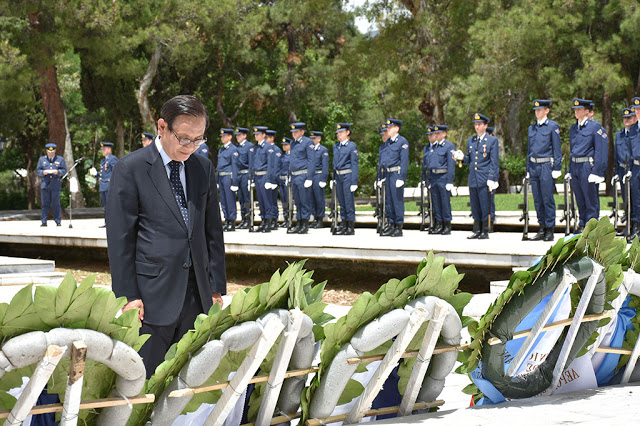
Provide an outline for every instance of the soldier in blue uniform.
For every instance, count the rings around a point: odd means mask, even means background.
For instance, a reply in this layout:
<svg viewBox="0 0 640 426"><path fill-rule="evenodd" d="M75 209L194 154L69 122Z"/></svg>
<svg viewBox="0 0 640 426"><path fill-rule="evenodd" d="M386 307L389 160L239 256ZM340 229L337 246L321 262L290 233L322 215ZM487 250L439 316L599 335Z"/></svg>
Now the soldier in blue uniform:
<svg viewBox="0 0 640 426"><path fill-rule="evenodd" d="M235 230L235 222L237 217L236 194L239 188L238 177L238 168L237 164L239 155L236 148L232 143L234 130L227 128L220 128L220 136L223 146L218 151L218 160L217 164L218 180L218 184L220 191L220 202L223 212L225 220L225 224L223 231L231 232Z"/></svg>
<svg viewBox="0 0 640 426"><path fill-rule="evenodd" d="M385 190L387 210L387 215L389 223L389 227L381 232L380 236L386 236L399 237L403 235L402 230L404 219L404 190L407 174L409 162L409 146L408 141L398 133L403 121L396 119L390 118L386 120L388 138L385 149L380 152L381 156L380 163L383 168L385 175Z"/></svg>
<svg viewBox="0 0 640 426"><path fill-rule="evenodd" d="M538 222L540 227L538 232L531 240L553 241L556 218L556 207L554 197L556 179L561 176L562 156L561 149L560 128L558 124L548 118L551 104L551 100L541 99L536 99L533 104L533 108L536 118L536 123L531 125L528 130L528 146L526 172L529 176Z"/></svg>
<svg viewBox="0 0 640 426"><path fill-rule="evenodd" d="M57 144L49 143L45 145L46 151L46 155L39 158L36 170L36 174L42 178L41 189L42 212L41 213L41 226L47 226L47 221L49 208L51 208L54 221L56 222L57 226L61 226L61 206L60 202L61 184L62 177L66 174L67 170L66 163L63 157L56 155Z"/></svg>
<svg viewBox="0 0 640 426"><path fill-rule="evenodd" d="M423 150L422 171L421 178L425 185L429 186L429 158L433 153L436 142L436 137L433 128L435 126L426 126L426 134L428 138L429 144L424 147ZM429 234L441 233L442 229L442 223L436 232L437 227L436 223L430 223Z"/></svg>
<svg viewBox="0 0 640 426"><path fill-rule="evenodd" d="M237 159L238 175L238 201L240 205L241 213L241 221L236 228L240 229L246 229L249 227L250 199L249 177L252 172L254 149L254 145L246 139L249 132L249 128L237 127L235 130L235 136L238 143L236 148L238 155Z"/></svg>
<svg viewBox="0 0 640 426"><path fill-rule="evenodd" d="M291 142L290 159L290 170L292 182L293 195L296 207L297 225L293 228L288 229L287 233L293 233L306 234L308 231L311 212L311 204L310 200L314 174L313 165L314 154L312 141L308 137L304 136L306 128L306 124L302 122L297 122L290 125L293 141Z"/></svg>
<svg viewBox="0 0 640 426"><path fill-rule="evenodd" d="M623 202L627 203L626 190L628 183L624 181L624 176L627 171L631 169L631 144L630 140L634 137L637 130L637 118L633 108L629 107L622 108L622 116L624 128L616 133L615 138L615 171L620 183ZM630 237L637 232L637 228L632 225ZM625 217L624 221L630 219ZM624 232L619 234L624 236Z"/></svg>
<svg viewBox="0 0 640 426"><path fill-rule="evenodd" d="M328 176L329 160L329 156L328 149L320 143L324 132L318 131L310 131L310 138L313 142L314 146L314 172L311 199L311 211L314 217L314 222L309 226L312 228L322 228L325 214L325 189Z"/></svg>
<svg viewBox="0 0 640 426"><path fill-rule="evenodd" d="M469 138L467 142L467 150L466 154L459 150L455 152L454 159L469 165L468 183L470 195L472 216L474 220L473 233L468 239L488 239L491 197L490 193L498 188L499 164L499 146L498 139L485 133L491 119L480 113L475 113L473 117L474 127L477 135Z"/></svg>
<svg viewBox="0 0 640 426"><path fill-rule="evenodd" d="M378 132L381 136L382 142L379 148L378 164L377 171L377 176L376 185L380 188L385 185L386 177L385 171L382 165L383 152L387 148L388 144L389 137L387 124L386 120L380 124ZM389 233L391 225L388 219L380 232ZM391 206L385 202L385 217L388 218L391 210ZM380 202L384 202L381 199Z"/></svg>
<svg viewBox="0 0 640 426"><path fill-rule="evenodd" d="M155 137L153 134L144 132L142 133L141 134L141 143L143 147L143 148L149 145L155 138Z"/></svg>
<svg viewBox="0 0 640 426"><path fill-rule="evenodd" d="M588 221L593 218L598 219L599 215L599 198L598 187L604 180L608 159L607 135L600 124L588 118L591 101L575 98L572 106L577 122L570 129L570 167L569 172L572 179L572 185L579 211L579 232L581 232Z"/></svg>
<svg viewBox="0 0 640 426"><path fill-rule="evenodd" d="M272 146L266 142L266 135L267 127L263 126L255 126L253 129L254 137L257 143L255 149L253 160L253 168L254 180L258 202L260 213L261 223L257 230L260 232L270 232L270 225L269 227L267 217L271 212L272 197L270 193L271 187L271 183L266 179L269 172L269 155L274 152Z"/></svg>
<svg viewBox="0 0 640 426"><path fill-rule="evenodd" d="M354 194L358 186L359 169L358 166L358 153L356 144L350 140L351 128L351 124L347 123L337 123L336 128L336 136L339 141L333 145L333 165L335 180L337 198L340 206L340 212L343 226L338 228L335 235L354 235L355 217L355 203Z"/></svg>
<svg viewBox="0 0 640 426"><path fill-rule="evenodd" d="M453 187L453 182L455 175L455 163L453 158L453 154L456 150L454 145L446 139L448 126L436 124L432 128L430 136L430 142L432 135L433 141L426 156L426 166L424 170L428 176L428 180L432 195L433 211L435 222L432 233L436 234L451 235L451 222L452 218L450 198Z"/></svg>
<svg viewBox="0 0 640 426"><path fill-rule="evenodd" d="M489 229L489 233L493 233L496 219L495 210L495 199L496 191L490 191L490 213L491 217ZM491 126L488 126L486 131L488 135L493 136L494 136L495 127ZM499 144L499 139L498 142Z"/></svg>
<svg viewBox="0 0 640 426"><path fill-rule="evenodd" d="M205 143L204 143L198 147L195 152L195 154L198 154L203 156L209 160L210 150L207 144Z"/></svg>
<svg viewBox="0 0 640 426"><path fill-rule="evenodd" d="M266 130L266 141L270 145L273 152L270 153L269 160L269 164L267 177L267 181L271 184L268 192L271 196L271 209L267 217L269 224L271 230L278 230L278 219L279 213L277 199L279 184L279 177L282 154L281 150L275 143L276 130Z"/></svg>
<svg viewBox="0 0 640 426"><path fill-rule="evenodd" d="M640 234L640 97L634 97L631 101L631 107L634 108L634 112L638 123L630 126L628 134L629 136L629 143L630 155L629 162L631 173L630 185L631 203L631 216L632 224L631 235L627 236L628 241L631 241Z"/></svg>
<svg viewBox="0 0 640 426"><path fill-rule="evenodd" d="M113 143L107 142L101 142L101 149L103 157L100 164L100 168L97 174L99 185L99 190L105 214L105 221L106 219L106 215L107 197L113 168L118 160L116 156L112 154ZM99 227L104 227L107 225L102 225Z"/></svg>
<svg viewBox="0 0 640 426"><path fill-rule="evenodd" d="M280 226L283 228L288 228L292 225L289 222L289 209L288 186L290 184L289 179L290 157L290 147L291 139L283 136L282 141L282 150L283 152L280 163L279 178L279 186L280 198L282 203L284 220Z"/></svg>

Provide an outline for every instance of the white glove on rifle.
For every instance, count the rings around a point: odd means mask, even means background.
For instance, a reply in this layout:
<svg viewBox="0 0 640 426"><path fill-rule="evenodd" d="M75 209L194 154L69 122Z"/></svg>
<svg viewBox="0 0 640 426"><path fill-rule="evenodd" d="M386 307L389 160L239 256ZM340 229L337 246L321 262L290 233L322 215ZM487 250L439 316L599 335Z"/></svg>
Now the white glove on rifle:
<svg viewBox="0 0 640 426"><path fill-rule="evenodd" d="M453 159L457 161L463 161L464 159L464 154L461 150L457 150L453 152Z"/></svg>
<svg viewBox="0 0 640 426"><path fill-rule="evenodd" d="M89 170L89 174L94 177L97 176L97 169L96 171L95 167L91 167Z"/></svg>
<svg viewBox="0 0 640 426"><path fill-rule="evenodd" d="M526 174L526 179L530 179L530 174L528 171ZM552 171L552 177L553 175L554 171L553 173Z"/></svg>
<svg viewBox="0 0 640 426"><path fill-rule="evenodd" d="M305 180L304 185L305 188L310 188L312 185L312 180Z"/></svg>
<svg viewBox="0 0 640 426"><path fill-rule="evenodd" d="M556 170L552 171L551 175L554 180L560 177L561 175L561 171L559 170Z"/></svg>
<svg viewBox="0 0 640 426"><path fill-rule="evenodd" d="M571 175L570 173L566 173L564 179L566 180L571 179Z"/></svg>
<svg viewBox="0 0 640 426"><path fill-rule="evenodd" d="M379 189L380 188L384 185L384 184L386 180L386 178L383 178L377 181Z"/></svg>
<svg viewBox="0 0 640 426"><path fill-rule="evenodd" d="M358 187L358 185L352 185L351 184L350 189L351 192L355 192Z"/></svg>
<svg viewBox="0 0 640 426"><path fill-rule="evenodd" d="M334 180L330 180L329 185L330 183L330 189L333 189L334 185Z"/></svg>
<svg viewBox="0 0 640 426"><path fill-rule="evenodd" d="M325 188L326 186L326 182L324 181L320 181L319 183L318 181L318 186L321 188Z"/></svg>
<svg viewBox="0 0 640 426"><path fill-rule="evenodd" d="M604 182L605 178L592 174L591 173L588 177L588 182L598 184Z"/></svg>
<svg viewBox="0 0 640 426"><path fill-rule="evenodd" d="M249 190L251 190L251 188L255 187L255 182L253 181L249 181L248 186Z"/></svg>
<svg viewBox="0 0 640 426"><path fill-rule="evenodd" d="M395 186L397 187L395 188L399 188L403 186L404 186L405 182L402 180L397 180Z"/></svg>
<svg viewBox="0 0 640 426"><path fill-rule="evenodd" d="M490 191L493 191L498 188L499 184L500 183L491 180L487 180L487 185Z"/></svg>
<svg viewBox="0 0 640 426"><path fill-rule="evenodd" d="M449 183L445 185L445 189L450 192L453 190L454 186L454 185Z"/></svg>
<svg viewBox="0 0 640 426"><path fill-rule="evenodd" d="M230 186L230 190L233 192L237 192L238 190L238 186L232 186L234 185Z"/></svg>

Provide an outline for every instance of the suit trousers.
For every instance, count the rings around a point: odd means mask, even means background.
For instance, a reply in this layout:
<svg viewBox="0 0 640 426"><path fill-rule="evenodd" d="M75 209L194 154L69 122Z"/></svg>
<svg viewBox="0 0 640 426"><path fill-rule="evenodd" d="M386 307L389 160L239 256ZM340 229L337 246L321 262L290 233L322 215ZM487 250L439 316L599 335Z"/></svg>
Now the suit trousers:
<svg viewBox="0 0 640 426"><path fill-rule="evenodd" d="M151 377L156 369L164 360L165 355L171 345L178 342L186 332L194 328L194 323L196 318L203 310L198 290L194 271L192 267L189 271L189 275L185 298L181 312L176 322L172 324L164 326L160 326L147 323L143 320L140 330L140 335L145 334L150 334L151 336L140 349L139 353L143 360L145 366L147 379Z"/></svg>

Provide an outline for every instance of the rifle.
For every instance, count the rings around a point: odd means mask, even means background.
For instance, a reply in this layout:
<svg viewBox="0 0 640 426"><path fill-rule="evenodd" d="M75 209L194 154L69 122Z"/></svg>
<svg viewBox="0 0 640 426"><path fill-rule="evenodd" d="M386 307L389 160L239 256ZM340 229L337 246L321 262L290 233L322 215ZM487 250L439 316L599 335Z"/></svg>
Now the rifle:
<svg viewBox="0 0 640 426"><path fill-rule="evenodd" d="M334 236L338 230L338 222L337 191L336 187L337 183L335 177L335 171L333 178L331 182L331 210L329 216L331 220L331 232Z"/></svg>
<svg viewBox="0 0 640 426"><path fill-rule="evenodd" d="M289 229L293 228L294 206L293 192L292 185L292 177L290 171L287 177L287 193L288 215L287 220L289 225Z"/></svg>
<svg viewBox="0 0 640 426"><path fill-rule="evenodd" d="M381 233L384 227L384 223L386 219L385 214L385 202L384 198L385 192L384 182L379 186L376 181L375 187L376 193L376 208L373 216L377 218L377 228L376 232ZM384 179L384 169L381 172L381 178L380 180Z"/></svg>
<svg viewBox="0 0 640 426"><path fill-rule="evenodd" d="M629 164L625 168L625 174L623 178L622 184L625 185L626 201L624 205L626 214L626 231L627 239L631 237L631 208L630 181L632 174L629 168Z"/></svg>
<svg viewBox="0 0 640 426"><path fill-rule="evenodd" d="M422 231L426 230L426 223L425 225L426 218L425 203L425 199L424 190L426 185L425 184L424 180L421 180L419 184L420 194L420 202L416 204L418 204L420 208L420 209L419 213L421 217L421 220L420 231Z"/></svg>
<svg viewBox="0 0 640 426"><path fill-rule="evenodd" d="M617 174L611 178L611 184L613 188L613 201L608 203L608 206L611 207L611 214L608 216L613 219L614 228L616 228L618 223L619 218L618 203L618 199L622 192L622 188L620 186L620 180Z"/></svg>
<svg viewBox="0 0 640 426"><path fill-rule="evenodd" d="M255 223L254 220L254 189L253 191L254 183L254 178L253 173L250 172L248 183L249 188L249 196L250 200L249 205L249 232L257 232L254 228Z"/></svg>
<svg viewBox="0 0 640 426"><path fill-rule="evenodd" d="M523 210L519 221L524 221L523 234L522 240L524 241L529 239L528 236L528 230L530 217L529 216L529 208L528 191L529 181L528 172L523 179L523 203L519 205L519 208Z"/></svg>

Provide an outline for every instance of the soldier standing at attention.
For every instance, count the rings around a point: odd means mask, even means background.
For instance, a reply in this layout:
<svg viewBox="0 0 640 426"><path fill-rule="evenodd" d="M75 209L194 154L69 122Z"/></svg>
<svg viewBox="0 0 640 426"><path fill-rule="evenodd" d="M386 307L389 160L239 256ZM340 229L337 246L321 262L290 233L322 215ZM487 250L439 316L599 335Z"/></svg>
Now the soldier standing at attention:
<svg viewBox="0 0 640 426"><path fill-rule="evenodd" d="M631 125L628 130L630 155L629 162L630 169L632 174L629 182L631 198L631 218L626 219L632 221L631 235L626 238L631 241L640 234L640 97L634 97L631 102L631 108L633 108L638 123ZM626 128L626 120L625 125Z"/></svg>
<svg viewBox="0 0 640 426"><path fill-rule="evenodd" d="M396 119L390 118L386 121L389 138L387 141L387 145L381 153L381 167L384 167L385 179L386 204L389 206L388 213L389 226L386 232L383 230L380 235L385 236L399 237L403 235L402 231L404 220L404 188L406 180L409 162L409 146L408 141L398 133L403 121Z"/></svg>
<svg viewBox="0 0 640 426"><path fill-rule="evenodd" d="M280 163L279 180L279 186L280 198L282 203L284 220L280 226L283 228L288 228L292 225L289 222L289 208L288 185L290 185L289 178L290 156L290 147L291 139L283 136L282 141L282 150L283 152Z"/></svg>
<svg viewBox="0 0 640 426"><path fill-rule="evenodd" d="M257 143L255 149L253 161L253 168L254 180L260 213L261 223L257 230L260 232L270 232L270 227L267 227L267 215L270 212L272 200L268 192L272 185L267 181L268 167L268 160L269 150L273 151L270 145L265 141L267 127L263 126L255 126L253 129L254 137Z"/></svg>
<svg viewBox="0 0 640 426"><path fill-rule="evenodd" d="M235 136L238 143L236 148L238 155L237 159L238 175L238 201L240 205L241 213L241 221L237 227L239 229L247 229L249 226L249 215L250 211L249 206L250 201L249 190L249 177L252 172L254 149L254 145L246 139L249 132L249 128L237 127L235 130Z"/></svg>
<svg viewBox="0 0 640 426"><path fill-rule="evenodd" d="M491 217L489 229L489 233L493 233L494 231L494 227L496 218L495 211L495 199L496 191L490 191L490 213ZM495 127L489 126L488 125L486 133L491 136L494 136ZM498 139L498 143L499 145L499 141Z"/></svg>
<svg viewBox="0 0 640 426"><path fill-rule="evenodd" d="M293 195L296 206L297 214L297 222L295 227L287 230L287 233L307 234L311 212L311 187L313 183L313 164L314 154L312 141L304 135L306 130L306 124L302 122L297 122L290 125L292 136L294 140L291 142L290 159L290 171L292 182Z"/></svg>
<svg viewBox="0 0 640 426"><path fill-rule="evenodd" d="M377 178L376 185L380 188L385 185L386 177L385 171L382 165L383 153L387 147L389 138L388 129L386 122L386 120L380 124L378 132L381 136L382 142L379 148L379 152L377 172ZM388 220L383 224L383 228L380 230L380 234L384 232L388 233L390 229L390 222ZM384 202L385 208L385 217L388 218L392 207ZM379 202L383 203L382 198Z"/></svg>
<svg viewBox="0 0 640 426"><path fill-rule="evenodd" d="M278 230L278 217L279 213L277 199L279 183L279 177L282 154L281 150L275 143L276 130L267 130L266 140L272 150L269 156L267 180L270 184L270 188L267 193L271 196L271 209L267 219L270 230Z"/></svg>
<svg viewBox="0 0 640 426"><path fill-rule="evenodd" d="M107 197L113 169L114 166L118 160L116 156L112 154L113 143L107 142L101 142L101 149L103 157L100 164L100 168L97 174L99 181L99 190L105 214L105 224L106 222L106 217ZM100 227L105 227L105 225L101 225Z"/></svg>
<svg viewBox="0 0 640 426"><path fill-rule="evenodd" d="M42 178L41 187L41 200L42 204L41 221L41 226L46 227L47 223L49 208L51 208L53 218L57 225L61 227L61 206L60 201L61 185L61 181L67 170L65 161L63 157L56 155L57 144L49 143L45 145L46 151L46 155L39 158L36 174Z"/></svg>
<svg viewBox="0 0 640 426"><path fill-rule="evenodd" d="M358 186L358 178L359 174L358 163L358 151L355 143L350 140L351 128L351 124L345 123L337 123L336 128L336 134L338 142L334 144L333 151L333 164L337 197L340 205L340 212L343 226L338 228L335 235L354 235L355 211L355 203L354 194Z"/></svg>
<svg viewBox="0 0 640 426"><path fill-rule="evenodd" d="M570 167L569 171L572 178L572 188L575 194L579 212L579 228L578 233L582 232L586 223L592 218L599 219L599 197L598 188L600 183L604 182L608 159L607 135L598 123L588 118L591 101L577 98L573 102L574 115L578 122L570 127Z"/></svg>
<svg viewBox="0 0 640 426"><path fill-rule="evenodd" d="M540 227L538 232L531 240L553 241L556 218L556 207L554 198L555 188L555 180L561 175L562 157L561 149L560 128L558 124L547 117L550 110L551 100L536 99L533 104L533 108L536 118L536 123L531 125L528 130L527 173L529 177L538 221Z"/></svg>
<svg viewBox="0 0 640 426"><path fill-rule="evenodd" d="M155 138L155 137L153 134L149 133L143 133L145 132L141 133L141 143L143 147L143 148L149 145Z"/></svg>
<svg viewBox="0 0 640 426"><path fill-rule="evenodd" d="M454 159L469 165L468 183L470 195L472 216L474 220L473 233L468 239L488 239L491 198L491 193L498 187L499 165L499 146L497 138L486 133L490 118L480 113L473 114L474 127L477 135L469 138L467 142L467 154L459 150L455 152Z"/></svg>
<svg viewBox="0 0 640 426"><path fill-rule="evenodd" d="M433 126L427 126L426 133L428 138L429 144L424 147L423 150L422 173L421 178L424 185L429 186L429 158L433 153L436 140L435 134L433 130ZM436 223L430 223L429 234L441 233L441 226L437 233L436 231Z"/></svg>
<svg viewBox="0 0 640 426"><path fill-rule="evenodd" d="M324 132L318 131L310 131L310 138L313 142L314 146L314 172L312 190L312 213L314 217L314 222L309 226L312 228L323 228L323 219L325 215L325 189L328 176L329 158L328 149L320 143Z"/></svg>
<svg viewBox="0 0 640 426"><path fill-rule="evenodd" d="M627 202L626 191L626 187L629 182L624 182L624 176L628 170L631 170L631 144L630 140L634 137L637 130L637 119L633 108L629 107L622 108L622 115L624 128L616 133L615 138L615 171L620 183L621 192L624 204ZM631 239L637 232L637 227L631 224ZM623 230L619 235L625 235Z"/></svg>
<svg viewBox="0 0 640 426"><path fill-rule="evenodd" d="M218 150L218 161L217 165L218 177L218 183L220 191L220 201L225 219L225 224L222 231L230 232L235 231L235 222L237 217L236 194L239 188L238 179L238 169L237 164L238 154L235 146L231 143L232 141L234 130L227 128L220 128L220 136L223 147Z"/></svg>
<svg viewBox="0 0 640 426"><path fill-rule="evenodd" d="M451 222L452 218L450 198L455 174L455 164L452 153L456 150L454 145L446 139L448 126L436 124L432 129L432 133L434 141L430 148L431 152L427 157L427 170L432 197L433 209L435 221L435 228L432 233L436 234L451 235Z"/></svg>

